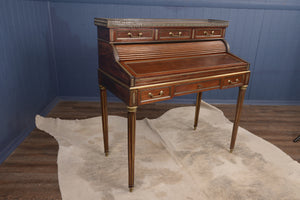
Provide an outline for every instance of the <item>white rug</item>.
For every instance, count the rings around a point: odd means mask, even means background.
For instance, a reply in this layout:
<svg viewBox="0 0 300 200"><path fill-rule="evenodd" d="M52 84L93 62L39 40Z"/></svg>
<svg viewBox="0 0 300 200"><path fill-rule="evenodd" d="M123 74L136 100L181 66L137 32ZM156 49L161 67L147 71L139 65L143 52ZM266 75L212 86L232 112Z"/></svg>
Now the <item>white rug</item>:
<svg viewBox="0 0 300 200"><path fill-rule="evenodd" d="M37 127L55 137L59 144L58 163L58 173L60 189L64 200L156 200L268 200L293 200L300 199L300 164L273 145L243 129L239 128L235 149L233 153L228 152L231 135L232 123L216 108L203 102L202 101L197 131L193 130L194 107L184 107L172 109L157 119L150 120L146 119L137 121L136 138L135 183L135 189L131 194L128 190L127 145L127 119L116 116L109 116L109 139L110 153L108 157L104 157L102 136L101 117L82 120L66 120L36 117L36 123Z"/></svg>

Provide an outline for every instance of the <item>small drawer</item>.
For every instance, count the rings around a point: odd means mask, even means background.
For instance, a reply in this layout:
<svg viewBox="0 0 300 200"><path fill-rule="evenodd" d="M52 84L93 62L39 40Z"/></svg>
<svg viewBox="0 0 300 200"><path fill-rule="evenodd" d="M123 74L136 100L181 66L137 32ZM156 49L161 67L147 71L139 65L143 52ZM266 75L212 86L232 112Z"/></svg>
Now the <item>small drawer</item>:
<svg viewBox="0 0 300 200"><path fill-rule="evenodd" d="M142 41L153 40L154 32L154 30L152 29L118 29L114 31L114 40L117 41Z"/></svg>
<svg viewBox="0 0 300 200"><path fill-rule="evenodd" d="M150 103L152 102L164 100L172 98L171 97L171 87L162 87L164 88L147 89L139 91L139 99L140 104Z"/></svg>
<svg viewBox="0 0 300 200"><path fill-rule="evenodd" d="M244 80L244 76L242 75L236 75L238 76L225 77L223 80L223 88L234 87L240 86L243 85Z"/></svg>
<svg viewBox="0 0 300 200"><path fill-rule="evenodd" d="M191 39L192 37L192 30L190 29L159 29L158 32L158 39L161 40L178 40Z"/></svg>
<svg viewBox="0 0 300 200"><path fill-rule="evenodd" d="M190 93L193 93L198 91L202 91L216 89L220 88L220 83L221 83L220 79L216 79L214 80L203 81L199 82L193 83L181 85L175 87L175 95L182 95Z"/></svg>
<svg viewBox="0 0 300 200"><path fill-rule="evenodd" d="M195 32L195 37L196 39L203 38L222 38L223 36L223 29L196 29Z"/></svg>

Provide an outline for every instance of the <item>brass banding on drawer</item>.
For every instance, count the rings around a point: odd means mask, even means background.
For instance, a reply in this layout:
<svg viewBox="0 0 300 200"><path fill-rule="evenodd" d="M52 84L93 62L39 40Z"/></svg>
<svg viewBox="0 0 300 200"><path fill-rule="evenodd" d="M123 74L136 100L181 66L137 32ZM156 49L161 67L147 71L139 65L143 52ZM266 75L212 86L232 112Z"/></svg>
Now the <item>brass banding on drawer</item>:
<svg viewBox="0 0 300 200"><path fill-rule="evenodd" d="M192 35L192 29L188 28L184 29L159 29L158 32L158 39L161 40L176 40L187 39L191 39Z"/></svg>
<svg viewBox="0 0 300 200"><path fill-rule="evenodd" d="M140 104L152 102L158 101L166 99L170 99L171 97L171 87L162 87L164 88L159 87L161 88L147 89L139 91L139 100Z"/></svg>
<svg viewBox="0 0 300 200"><path fill-rule="evenodd" d="M225 77L223 80L223 88L234 87L241 85L243 85L244 81L244 75L239 75L235 76Z"/></svg>
<svg viewBox="0 0 300 200"><path fill-rule="evenodd" d="M223 30L221 29L205 29L201 28L203 29L196 29L195 32L195 36L196 40L198 38L219 38L223 37Z"/></svg>
<svg viewBox="0 0 300 200"><path fill-rule="evenodd" d="M113 39L116 41L135 41L133 40L143 41L152 40L154 35L154 30L152 29L119 29L114 31L115 38Z"/></svg>
<svg viewBox="0 0 300 200"><path fill-rule="evenodd" d="M221 83L220 79L216 79L212 80L209 80L205 81L197 82L181 85L176 86L175 89L175 95L181 95L195 92L199 91L203 91L212 89L216 89L220 87L220 83Z"/></svg>

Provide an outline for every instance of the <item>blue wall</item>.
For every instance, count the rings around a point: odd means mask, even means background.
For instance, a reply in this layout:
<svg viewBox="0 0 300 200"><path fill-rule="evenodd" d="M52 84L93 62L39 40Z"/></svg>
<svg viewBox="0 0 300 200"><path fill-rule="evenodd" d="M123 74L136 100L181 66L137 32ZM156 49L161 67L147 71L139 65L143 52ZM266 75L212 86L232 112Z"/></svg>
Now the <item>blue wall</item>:
<svg viewBox="0 0 300 200"><path fill-rule="evenodd" d="M14 148L17 144L21 142L34 127L34 115L39 112L55 98L57 94L56 76L55 69L53 65L53 59L49 21L48 2L36 2L13 0L1 0L0 3L0 103L0 163Z"/></svg>
<svg viewBox="0 0 300 200"><path fill-rule="evenodd" d="M254 103L266 102L281 103L300 103L300 84L297 84L297 79L300 75L300 47L299 43L300 27L300 3L293 1L280 2L276 0L270 1L222 1L223 8L216 8L218 0L203 4L213 8L199 7L202 1L168 1L172 6L160 6L160 1L152 1L159 6L151 6L149 0L139 1L119 1L117 2L140 5L105 4L108 1L91 0L86 3L79 0L66 0L62 2L52 2L51 7L55 44L55 53L57 64L60 91L59 96L74 96L97 97L98 93L96 72L97 64L96 28L93 24L93 17L142 18L212 18L229 20L230 24L226 33L226 38L230 45L233 53L243 58L251 63L252 78L247 92L246 101ZM237 94L237 89L205 92L203 98L211 100L215 99L227 101L234 100ZM177 97L177 101L193 102L195 98L194 94L189 96ZM177 7L184 3L197 6L191 7Z"/></svg>
<svg viewBox="0 0 300 200"><path fill-rule="evenodd" d="M252 82L251 95L251 99L267 100L296 101L300 101L300 41L300 11L292 11L276 10L278 11L267 10L265 12L258 45L257 50L257 54L255 62L253 63L254 71Z"/></svg>
<svg viewBox="0 0 300 200"><path fill-rule="evenodd" d="M86 3L109 4L114 4L131 5L162 6L185 7L201 7L224 8L237 8L256 9L289 10L300 10L300 5L298 0L283 0L285 1L279 0L183 0L185 1L179 0L35 0L38 1L65 2L72 3Z"/></svg>

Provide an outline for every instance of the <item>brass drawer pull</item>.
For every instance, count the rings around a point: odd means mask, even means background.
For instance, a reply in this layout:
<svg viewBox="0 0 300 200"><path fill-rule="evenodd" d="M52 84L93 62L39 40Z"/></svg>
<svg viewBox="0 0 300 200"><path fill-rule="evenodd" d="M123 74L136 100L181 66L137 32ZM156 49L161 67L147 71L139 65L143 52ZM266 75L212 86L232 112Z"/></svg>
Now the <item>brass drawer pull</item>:
<svg viewBox="0 0 300 200"><path fill-rule="evenodd" d="M174 34L173 32L169 32L169 35L173 37L178 37L182 36L182 32L178 32L178 35Z"/></svg>
<svg viewBox="0 0 300 200"><path fill-rule="evenodd" d="M214 35L215 31L211 31L211 35L209 32L210 31L204 31L204 33L203 31L204 35L209 36Z"/></svg>
<svg viewBox="0 0 300 200"><path fill-rule="evenodd" d="M150 92L149 91L148 96L151 98L156 98L161 97L164 93L164 92L162 89L159 93L160 94L155 96Z"/></svg>
<svg viewBox="0 0 300 200"><path fill-rule="evenodd" d="M130 32L128 32L128 36L132 38L136 38L144 36L143 35L143 33L141 32L137 34L139 35L135 36Z"/></svg>
<svg viewBox="0 0 300 200"><path fill-rule="evenodd" d="M239 79L237 77L234 83L232 80L228 80L228 83L231 84L235 84L239 83Z"/></svg>

